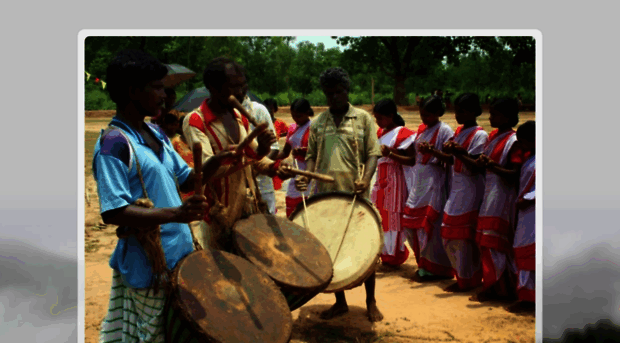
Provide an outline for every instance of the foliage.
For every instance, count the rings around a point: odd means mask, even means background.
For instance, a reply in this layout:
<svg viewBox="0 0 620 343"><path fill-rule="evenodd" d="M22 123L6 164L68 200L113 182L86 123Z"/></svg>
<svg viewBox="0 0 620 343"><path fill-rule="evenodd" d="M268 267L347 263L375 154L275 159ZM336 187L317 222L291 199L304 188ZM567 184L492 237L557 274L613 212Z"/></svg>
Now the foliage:
<svg viewBox="0 0 620 343"><path fill-rule="evenodd" d="M332 37L343 47L343 51L337 48L326 49L322 43L296 42L294 37L185 37L93 37L85 38L85 70L93 76L85 84L86 109L114 109L106 91L101 89L101 84L92 82L97 77L104 81L106 65L120 49L129 48L144 49L165 63L177 63L195 71L198 75L177 88L177 99L192 89L203 86L202 73L208 61L219 56L228 56L245 66L250 89L262 99L272 97L277 99L279 106L288 106L296 97L305 97L315 106L326 106L326 100L319 87L319 75L327 68L340 65L349 73L352 83L350 94L352 104L370 104L373 80L374 84L375 102L388 96L401 104L415 104L415 93L425 98L436 88L453 93L452 100L461 92L476 92L483 98L488 94L492 97L522 95L524 103L533 103L535 92L535 40L531 37Z"/></svg>

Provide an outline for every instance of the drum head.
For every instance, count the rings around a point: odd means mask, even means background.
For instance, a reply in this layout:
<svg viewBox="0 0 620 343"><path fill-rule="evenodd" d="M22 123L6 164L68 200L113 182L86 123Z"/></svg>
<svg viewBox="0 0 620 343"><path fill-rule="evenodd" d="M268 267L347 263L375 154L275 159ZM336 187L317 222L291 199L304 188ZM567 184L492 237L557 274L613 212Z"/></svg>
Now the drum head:
<svg viewBox="0 0 620 343"><path fill-rule="evenodd" d="M333 262L333 279L324 292L334 292L349 289L358 285L363 281L373 272L383 246L383 236L381 220L377 210L366 200L357 197L352 217L345 237L344 233L351 210L353 195L346 193L334 192L312 196L306 202L309 225L308 229L327 249ZM294 223L304 225L305 220L303 204L299 204L291 216ZM336 261L336 253L342 240L342 245Z"/></svg>
<svg viewBox="0 0 620 343"><path fill-rule="evenodd" d="M279 289L271 279L248 261L235 255L216 250L203 250L192 253L179 262L175 276L178 288L179 308L212 339L218 342L287 342L292 334L292 316L286 301Z"/></svg>
<svg viewBox="0 0 620 343"><path fill-rule="evenodd" d="M318 289L324 289L329 283L333 272L331 259L327 250L317 238L301 226L283 217L261 214L255 214L243 220L238 221L233 228L235 244L241 255L245 257L267 274L282 287L296 291L314 291Z"/></svg>

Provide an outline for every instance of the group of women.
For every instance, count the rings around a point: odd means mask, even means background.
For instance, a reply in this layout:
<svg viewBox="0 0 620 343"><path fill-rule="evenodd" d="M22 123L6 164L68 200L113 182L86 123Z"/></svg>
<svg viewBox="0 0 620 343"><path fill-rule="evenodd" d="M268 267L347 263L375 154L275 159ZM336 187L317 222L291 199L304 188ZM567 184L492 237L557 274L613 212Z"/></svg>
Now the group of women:
<svg viewBox="0 0 620 343"><path fill-rule="evenodd" d="M422 101L419 110L422 123L416 131L407 128L392 99L379 101L372 110L379 128L377 132L382 152L371 197L381 216L385 242L381 257L382 265L396 267L406 262L410 254L405 242L412 248L418 269L413 279L419 282L453 279L457 281L443 289L448 292L465 292L480 288L470 299L479 301L494 300L518 300L507 309L513 311L533 310L535 295L535 208L534 204L535 156L535 121L524 122L517 131L519 105L517 99L499 99L491 103L489 121L494 130L489 134L476 122L482 111L478 95L465 92L454 101L455 117L458 126L454 132L448 123L440 121L446 109L440 96L432 96ZM304 170L311 119L314 113L307 99L297 99L290 106L293 122L288 128L286 142L276 159L284 159L292 155L296 168ZM293 182L289 182L286 192L286 216L290 216L302 199L302 193L297 190ZM174 124L167 130L174 137ZM191 155L185 151L186 160L191 163ZM307 197L312 194L310 188L303 195ZM176 151L183 152L180 144Z"/></svg>

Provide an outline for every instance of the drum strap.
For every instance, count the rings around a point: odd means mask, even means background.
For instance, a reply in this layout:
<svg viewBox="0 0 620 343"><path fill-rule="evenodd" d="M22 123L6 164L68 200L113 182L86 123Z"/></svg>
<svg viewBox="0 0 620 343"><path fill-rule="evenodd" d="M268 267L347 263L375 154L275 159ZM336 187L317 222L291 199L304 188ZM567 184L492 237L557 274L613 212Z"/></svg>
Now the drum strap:
<svg viewBox="0 0 620 343"><path fill-rule="evenodd" d="M116 228L116 234L118 238L127 238L132 235L134 235L143 248L151 264L152 271L154 278L153 289L156 294L160 286L164 286L169 292L169 282L171 275L167 267L165 256L161 243L160 230L160 225L148 228L122 227ZM142 174L140 164L136 154L135 158L138 177L143 191L143 197L135 201L134 205L147 208L154 208L153 202L149 198ZM124 136L128 143L131 151L136 151L130 139L121 128L111 125L102 133L101 140L106 134L114 129L118 129L120 133Z"/></svg>

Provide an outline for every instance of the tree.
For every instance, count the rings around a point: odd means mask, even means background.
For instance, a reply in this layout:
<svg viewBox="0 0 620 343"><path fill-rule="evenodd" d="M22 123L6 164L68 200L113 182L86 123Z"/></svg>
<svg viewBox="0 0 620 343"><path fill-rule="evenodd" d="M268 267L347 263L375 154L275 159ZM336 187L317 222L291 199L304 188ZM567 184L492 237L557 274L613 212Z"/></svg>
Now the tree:
<svg viewBox="0 0 620 343"><path fill-rule="evenodd" d="M430 37L411 36L407 37L335 37L339 45L348 46L344 53L345 59L363 64L369 64L371 71L379 71L390 77L394 83L394 101L400 105L408 105L406 82L408 78L418 75L426 75L429 71L445 60L452 62L457 59L459 51L466 50L471 41L471 37Z"/></svg>

